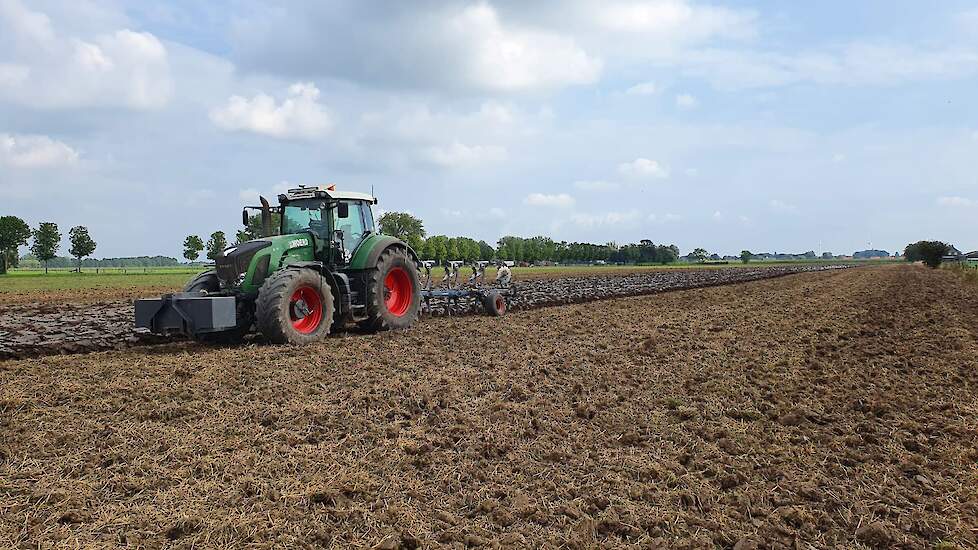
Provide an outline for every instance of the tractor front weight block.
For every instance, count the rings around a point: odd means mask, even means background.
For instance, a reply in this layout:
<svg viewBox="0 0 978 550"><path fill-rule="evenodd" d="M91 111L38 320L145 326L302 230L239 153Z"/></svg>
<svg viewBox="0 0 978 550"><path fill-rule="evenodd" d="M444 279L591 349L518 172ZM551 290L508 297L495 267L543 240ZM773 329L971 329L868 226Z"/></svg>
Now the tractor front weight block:
<svg viewBox="0 0 978 550"><path fill-rule="evenodd" d="M194 292L169 294L165 295L160 298L135 300L135 327L149 330L152 334L165 335L179 334L190 337L199 334L225 331L235 328L237 322L236 299L232 296L207 296Z"/></svg>

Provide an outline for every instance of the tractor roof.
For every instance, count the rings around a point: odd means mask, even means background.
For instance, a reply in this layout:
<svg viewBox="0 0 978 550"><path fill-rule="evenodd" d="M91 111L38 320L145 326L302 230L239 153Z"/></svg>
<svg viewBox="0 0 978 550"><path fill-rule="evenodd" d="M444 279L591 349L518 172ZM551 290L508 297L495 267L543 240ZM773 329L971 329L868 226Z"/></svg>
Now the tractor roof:
<svg viewBox="0 0 978 550"><path fill-rule="evenodd" d="M378 202L376 198L368 194L348 191L337 191L334 185L309 186L301 185L296 188L288 189L286 193L279 196L280 203L283 199L291 200L322 197L337 200L360 200L369 202L375 204Z"/></svg>

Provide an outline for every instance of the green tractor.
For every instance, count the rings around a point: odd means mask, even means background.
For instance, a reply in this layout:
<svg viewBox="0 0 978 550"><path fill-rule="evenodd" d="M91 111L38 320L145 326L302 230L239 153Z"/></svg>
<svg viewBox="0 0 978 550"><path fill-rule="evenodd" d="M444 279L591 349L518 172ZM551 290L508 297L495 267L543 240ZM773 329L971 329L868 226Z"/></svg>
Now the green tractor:
<svg viewBox="0 0 978 550"><path fill-rule="evenodd" d="M403 241L377 232L371 208L378 201L368 194L336 191L334 186L298 187L278 196L279 206L273 207L262 197L260 207L244 207L241 220L248 225L250 209L260 209L264 237L229 247L215 262L215 269L202 273L189 282L183 292L135 302L136 326L161 335L182 334L204 342L231 343L256 330L273 343L309 343L322 340L334 329L354 322L370 330L402 329L414 325L418 321L421 299L417 254ZM280 225L277 235L272 235L272 221L277 218Z"/></svg>

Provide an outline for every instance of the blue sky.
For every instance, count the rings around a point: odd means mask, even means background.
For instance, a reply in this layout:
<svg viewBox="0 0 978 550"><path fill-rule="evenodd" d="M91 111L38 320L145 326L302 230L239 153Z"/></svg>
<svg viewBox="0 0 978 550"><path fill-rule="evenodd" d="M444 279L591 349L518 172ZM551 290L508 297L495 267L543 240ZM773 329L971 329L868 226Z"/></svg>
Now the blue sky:
<svg viewBox="0 0 978 550"><path fill-rule="evenodd" d="M466 235L493 241L506 234L551 236L558 240L675 242L684 252L699 246L721 253L816 250L847 253L870 246L894 250L921 238L943 239L969 250L978 247L974 226L978 209L978 5L961 2L696 2L689 0L574 0L543 2L265 2L258 0L168 3L0 0L0 214L19 214L31 223L86 224L100 245L96 255L179 254L184 235L237 230L241 204L296 184L333 183L351 190L376 191L382 210L407 210L423 218L430 234Z"/></svg>

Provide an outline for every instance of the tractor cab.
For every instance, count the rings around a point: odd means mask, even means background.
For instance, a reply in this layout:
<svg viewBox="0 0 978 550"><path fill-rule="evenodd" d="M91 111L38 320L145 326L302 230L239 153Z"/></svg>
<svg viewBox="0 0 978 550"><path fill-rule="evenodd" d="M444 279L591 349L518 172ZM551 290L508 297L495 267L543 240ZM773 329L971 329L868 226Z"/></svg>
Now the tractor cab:
<svg viewBox="0 0 978 550"><path fill-rule="evenodd" d="M338 267L348 265L356 251L369 235L377 234L371 206L377 203L377 199L364 193L336 191L335 186L300 186L278 196L279 207L272 207L262 198L262 207L244 207L243 221L247 219L249 209L260 209L262 214L263 226L268 227L264 220L276 212L279 216L278 235L294 235L307 234L312 238L315 258L325 264ZM270 229L264 229L265 236L270 235Z"/></svg>

